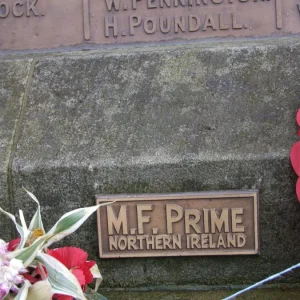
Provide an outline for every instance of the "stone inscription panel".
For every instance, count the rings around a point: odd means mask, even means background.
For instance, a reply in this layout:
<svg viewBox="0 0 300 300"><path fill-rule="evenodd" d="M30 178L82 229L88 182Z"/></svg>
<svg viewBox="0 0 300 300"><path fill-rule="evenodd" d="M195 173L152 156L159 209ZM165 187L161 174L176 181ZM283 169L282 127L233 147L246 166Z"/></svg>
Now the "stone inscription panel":
<svg viewBox="0 0 300 300"><path fill-rule="evenodd" d="M109 201L116 200L113 204L101 207L98 212L98 226L100 257L105 258L132 257L182 256L232 255L247 255L258 254L259 250L258 233L258 191L236 191L229 192L193 193L179 194L122 196L118 195L97 197L97 204Z"/></svg>
<svg viewBox="0 0 300 300"><path fill-rule="evenodd" d="M105 45L106 44L142 42L153 42L180 39L186 40L218 37L251 37L276 36L300 33L300 0L62 0L6 0L0 2L0 49L33 49L80 45L88 43Z"/></svg>

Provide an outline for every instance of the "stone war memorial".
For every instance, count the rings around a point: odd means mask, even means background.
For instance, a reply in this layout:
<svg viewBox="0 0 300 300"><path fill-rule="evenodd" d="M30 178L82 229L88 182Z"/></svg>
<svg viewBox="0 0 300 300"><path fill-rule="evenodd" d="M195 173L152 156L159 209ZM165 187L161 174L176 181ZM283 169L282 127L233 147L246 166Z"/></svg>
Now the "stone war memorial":
<svg viewBox="0 0 300 300"><path fill-rule="evenodd" d="M86 285L96 278L96 288L102 279L96 265L104 278L99 290L87 299L130 300L156 299L169 300L223 299L242 289L290 267L300 263L300 206L296 193L296 182L300 172L294 150L290 164L290 149L299 139L295 117L300 105L300 0L3 0L0 4L0 205L0 300L14 296L29 300L42 298L31 298L35 283L44 284L51 295L47 299L85 299ZM246 293L235 299L300 299L300 272L296 268L259 289ZM22 262L14 280L4 284L4 267L16 261ZM57 288L63 283L74 288L71 294ZM66 252L84 249L88 257L79 252L70 257ZM70 282L66 279L64 271L71 275ZM84 260L72 266L75 258Z"/></svg>

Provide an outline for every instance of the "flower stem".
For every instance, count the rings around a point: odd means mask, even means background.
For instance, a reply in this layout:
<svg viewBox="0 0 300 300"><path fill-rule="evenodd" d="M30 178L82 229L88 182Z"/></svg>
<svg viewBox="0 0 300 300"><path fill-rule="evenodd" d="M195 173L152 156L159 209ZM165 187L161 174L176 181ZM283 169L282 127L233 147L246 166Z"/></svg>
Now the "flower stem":
<svg viewBox="0 0 300 300"><path fill-rule="evenodd" d="M42 264L40 263L38 263L38 268L40 272L42 279L42 280L46 280L47 278L47 276L45 272Z"/></svg>
<svg viewBox="0 0 300 300"><path fill-rule="evenodd" d="M282 276L283 275L292 271L295 269L300 267L300 263L297 264L283 271L273 275L261 281L256 283L256 284L250 286L245 289L234 294L228 297L223 299L224 300L230 300L234 299L238 296L246 292L258 287L263 284L267 282L275 279Z"/></svg>

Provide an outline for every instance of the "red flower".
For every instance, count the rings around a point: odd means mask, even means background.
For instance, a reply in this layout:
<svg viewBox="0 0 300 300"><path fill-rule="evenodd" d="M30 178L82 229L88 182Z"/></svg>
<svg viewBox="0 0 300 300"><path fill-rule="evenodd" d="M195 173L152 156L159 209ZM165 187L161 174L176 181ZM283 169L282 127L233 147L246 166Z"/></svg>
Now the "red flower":
<svg viewBox="0 0 300 300"><path fill-rule="evenodd" d="M299 177L300 175L300 142L298 142L293 145L293 146L290 153L290 159L294 170ZM300 178L298 178L296 186L296 192L299 203L300 201Z"/></svg>
<svg viewBox="0 0 300 300"><path fill-rule="evenodd" d="M88 255L86 252L79 248L73 247L65 247L52 250L47 250L47 254L52 256L66 266L73 274L77 279L83 290L85 290L86 285L93 281L93 276L90 270L95 264L95 261L87 261ZM61 300L72 300L73 297L62 295L54 295L52 299Z"/></svg>
<svg viewBox="0 0 300 300"><path fill-rule="evenodd" d="M299 177L300 175L300 142L296 142L292 147L290 154L290 159L294 170Z"/></svg>
<svg viewBox="0 0 300 300"><path fill-rule="evenodd" d="M39 281L43 279L38 275L34 276L28 273L24 273L26 274L23 274L23 277L27 280L32 284L34 284ZM35 272L34 270L33 272Z"/></svg>
<svg viewBox="0 0 300 300"><path fill-rule="evenodd" d="M292 166L296 174L300 177L300 142L296 142L292 147L290 154L290 158ZM296 186L296 192L299 203L300 201L300 178L298 178ZM296 121L299 127L300 125L300 109L298 109L296 116ZM298 131L298 136L300 136L300 128Z"/></svg>
<svg viewBox="0 0 300 300"><path fill-rule="evenodd" d="M296 121L299 127L300 125L300 109L298 109L296 116Z"/></svg>
<svg viewBox="0 0 300 300"><path fill-rule="evenodd" d="M300 203L300 178L298 178L296 185L296 191L297 197Z"/></svg>
<svg viewBox="0 0 300 300"><path fill-rule="evenodd" d="M12 251L11 252L15 250L16 250L16 249L20 243L21 239L22 238L18 238L16 239L15 239L9 242L8 245L8 251Z"/></svg>

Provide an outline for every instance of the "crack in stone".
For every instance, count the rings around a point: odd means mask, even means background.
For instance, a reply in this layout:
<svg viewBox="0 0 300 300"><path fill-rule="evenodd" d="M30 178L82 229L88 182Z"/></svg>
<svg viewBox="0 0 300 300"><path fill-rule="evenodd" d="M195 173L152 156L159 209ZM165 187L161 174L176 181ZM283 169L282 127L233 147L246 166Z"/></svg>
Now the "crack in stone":
<svg viewBox="0 0 300 300"><path fill-rule="evenodd" d="M21 131L21 126L23 122L25 111L27 104L28 96L34 72L36 60L32 59L30 65L30 67L26 81L24 92L21 99L21 104L18 116L15 123L15 126L10 144L7 164L6 169L7 197L9 204L11 212L14 213L15 209L14 202L12 172L12 166L17 146L18 141L20 137ZM14 230L13 228L10 233L13 234Z"/></svg>

